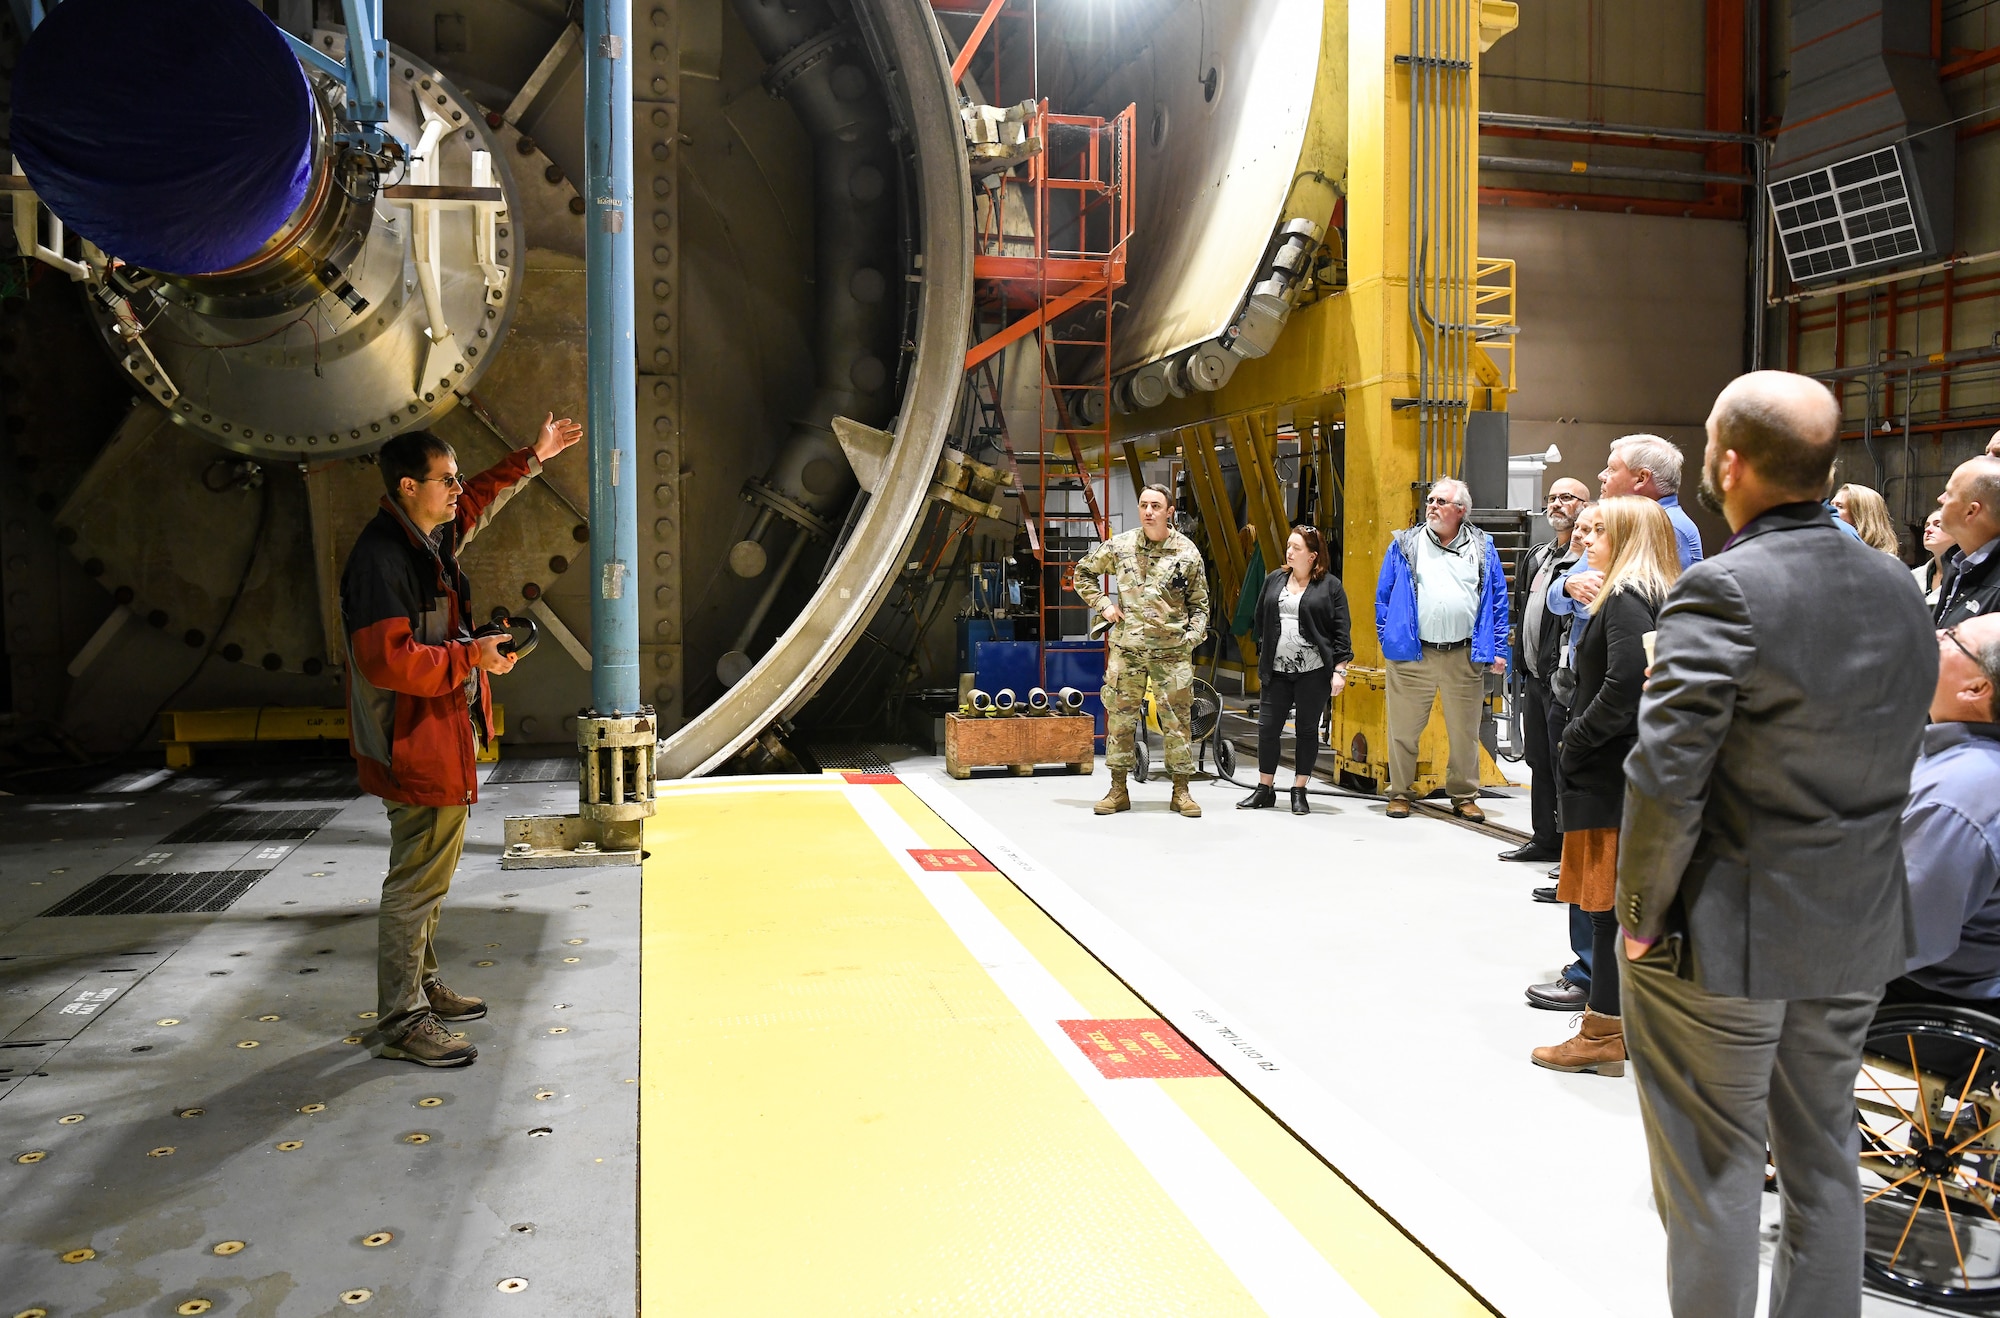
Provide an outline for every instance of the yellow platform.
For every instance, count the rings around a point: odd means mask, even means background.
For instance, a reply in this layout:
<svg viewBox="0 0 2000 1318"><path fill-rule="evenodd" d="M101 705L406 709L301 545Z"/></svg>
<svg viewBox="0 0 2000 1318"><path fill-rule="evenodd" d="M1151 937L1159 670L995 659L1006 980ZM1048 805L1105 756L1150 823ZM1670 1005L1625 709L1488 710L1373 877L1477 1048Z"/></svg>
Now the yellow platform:
<svg viewBox="0 0 2000 1318"><path fill-rule="evenodd" d="M1129 990L903 786L834 776L694 781L665 787L645 833L640 1225L642 1311L647 1314L753 1316L1294 1314L1445 1318L1492 1312L1223 1075L1155 1080L1124 1073L1138 1067L1211 1069Z"/></svg>

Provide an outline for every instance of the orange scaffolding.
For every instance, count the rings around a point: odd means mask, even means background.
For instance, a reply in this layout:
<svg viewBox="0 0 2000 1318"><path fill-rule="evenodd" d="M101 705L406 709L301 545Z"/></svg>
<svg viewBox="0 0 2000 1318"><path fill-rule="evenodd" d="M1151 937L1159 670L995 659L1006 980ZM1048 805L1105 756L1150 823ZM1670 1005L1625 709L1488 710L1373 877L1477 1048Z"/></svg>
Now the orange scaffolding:
<svg viewBox="0 0 2000 1318"><path fill-rule="evenodd" d="M978 325L992 328L967 353L966 369L974 372L1009 345L1036 335L1041 379L1037 440L1033 454L1014 453L1023 470L1023 518L1042 569L1040 637L1044 642L1087 635L1090 614L1076 594L1070 568L1095 541L1110 536L1110 367L1116 291L1124 285L1133 220L1132 174L1135 106L1112 118L1053 114L1045 101L1037 103L1029 131L1041 148L1013 172L988 176L980 189L974 265ZM997 393L990 370L979 375Z"/></svg>

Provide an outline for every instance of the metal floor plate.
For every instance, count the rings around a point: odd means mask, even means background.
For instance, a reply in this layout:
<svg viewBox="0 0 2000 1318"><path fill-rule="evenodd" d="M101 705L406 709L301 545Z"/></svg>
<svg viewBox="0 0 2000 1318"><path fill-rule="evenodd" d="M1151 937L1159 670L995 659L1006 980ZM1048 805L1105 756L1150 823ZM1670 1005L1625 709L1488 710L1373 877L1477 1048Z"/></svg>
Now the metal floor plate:
<svg viewBox="0 0 2000 1318"><path fill-rule="evenodd" d="M233 829L233 840L162 845L244 785L219 773L184 791L185 775L124 801L0 798L0 1196L0 1313L305 1315L621 1315L633 1312L638 916L637 870L500 874L502 815L576 809L567 784L493 788L474 812L464 860L438 932L446 983L489 1000L490 1018L461 1027L482 1052L474 1067L442 1072L374 1058L359 1044L374 1006L375 909L387 853L387 817L372 798L327 812L318 832L300 843L268 843ZM262 875L228 912L37 919L108 874L144 873L159 854ZM145 975L104 974L143 953L154 965ZM107 998L96 979L123 985Z"/></svg>

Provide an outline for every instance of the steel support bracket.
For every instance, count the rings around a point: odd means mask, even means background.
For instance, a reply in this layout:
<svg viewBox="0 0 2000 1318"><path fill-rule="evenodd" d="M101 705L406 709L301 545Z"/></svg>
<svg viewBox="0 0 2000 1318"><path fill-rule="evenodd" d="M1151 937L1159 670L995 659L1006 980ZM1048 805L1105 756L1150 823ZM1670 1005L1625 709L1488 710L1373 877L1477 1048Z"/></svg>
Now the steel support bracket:
<svg viewBox="0 0 2000 1318"><path fill-rule="evenodd" d="M603 821L575 815L558 816L514 816L503 819L504 850L500 862L501 870L572 868L592 868L640 863L643 820Z"/></svg>

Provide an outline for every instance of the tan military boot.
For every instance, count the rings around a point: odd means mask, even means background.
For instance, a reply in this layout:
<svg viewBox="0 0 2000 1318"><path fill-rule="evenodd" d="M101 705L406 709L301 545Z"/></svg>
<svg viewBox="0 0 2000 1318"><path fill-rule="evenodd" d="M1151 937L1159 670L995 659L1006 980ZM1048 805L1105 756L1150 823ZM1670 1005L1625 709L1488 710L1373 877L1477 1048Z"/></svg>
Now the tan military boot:
<svg viewBox="0 0 2000 1318"><path fill-rule="evenodd" d="M1131 804L1127 788L1126 775L1123 771L1112 771L1112 786L1107 794L1094 808L1094 814L1103 816L1131 810Z"/></svg>
<svg viewBox="0 0 2000 1318"><path fill-rule="evenodd" d="M1202 816L1202 810L1192 797L1188 789L1189 775L1173 775L1173 791L1169 808L1185 817L1196 818Z"/></svg>

